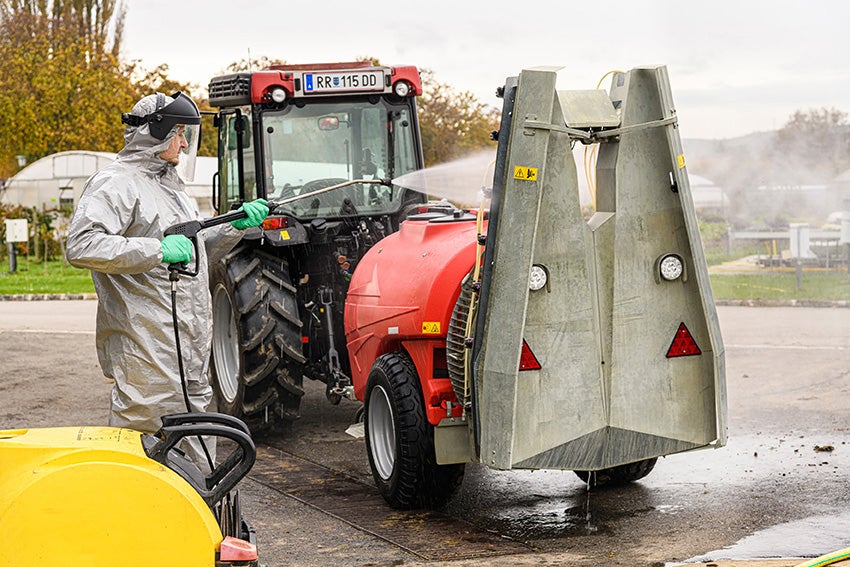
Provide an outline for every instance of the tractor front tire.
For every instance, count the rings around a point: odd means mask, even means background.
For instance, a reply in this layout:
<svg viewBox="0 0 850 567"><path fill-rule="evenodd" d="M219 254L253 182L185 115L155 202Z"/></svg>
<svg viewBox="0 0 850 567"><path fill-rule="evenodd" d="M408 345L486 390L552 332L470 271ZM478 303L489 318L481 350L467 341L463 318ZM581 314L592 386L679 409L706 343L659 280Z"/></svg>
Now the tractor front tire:
<svg viewBox="0 0 850 567"><path fill-rule="evenodd" d="M462 482L464 464L437 465L434 448L434 428L427 420L419 380L414 364L406 353L394 352L380 356L372 367L367 384L365 402L365 429L368 458L376 485L389 505L398 509L435 508L443 505L452 497Z"/></svg>
<svg viewBox="0 0 850 567"><path fill-rule="evenodd" d="M254 434L273 428L287 428L299 415L303 376L300 370L304 360L301 350L301 322L299 317L295 288L290 282L285 261L262 253L249 246L241 245L228 254L211 271L211 288L213 307L212 375L219 411L243 420Z"/></svg>
<svg viewBox="0 0 850 567"><path fill-rule="evenodd" d="M577 476L592 487L615 486L619 486L630 483L645 477L652 471L657 461L657 458L652 458L596 471L574 471Z"/></svg>

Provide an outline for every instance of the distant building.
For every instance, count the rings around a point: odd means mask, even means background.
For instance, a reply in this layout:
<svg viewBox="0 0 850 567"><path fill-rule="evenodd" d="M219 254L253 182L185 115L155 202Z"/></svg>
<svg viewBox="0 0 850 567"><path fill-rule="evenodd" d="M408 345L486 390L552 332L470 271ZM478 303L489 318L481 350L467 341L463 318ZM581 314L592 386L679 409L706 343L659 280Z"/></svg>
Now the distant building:
<svg viewBox="0 0 850 567"><path fill-rule="evenodd" d="M78 201L86 181L91 175L114 160L115 154L103 152L79 151L67 151L51 155L40 159L27 166L11 178L7 179L0 194L0 203L11 205L19 205L29 208L35 207L44 210L57 209L64 206L74 206Z"/></svg>
<svg viewBox="0 0 850 567"><path fill-rule="evenodd" d="M779 211L789 218L816 224L823 222L832 212L846 210L850 205L850 171L846 171L827 182L779 183L768 183L757 186L750 194L754 202L760 205L761 210Z"/></svg>
<svg viewBox="0 0 850 567"><path fill-rule="evenodd" d="M207 218L215 214L213 207L212 180L218 166L216 157L206 157L198 156L197 160L194 178L192 182L186 184L186 191L197 203L202 217Z"/></svg>
<svg viewBox="0 0 850 567"><path fill-rule="evenodd" d="M29 208L35 207L44 210L52 210L64 207L76 207L86 182L91 175L114 161L116 154L112 153L76 150L56 153L40 159L24 168L14 176L6 180L0 191L0 204L19 205ZM217 166L217 159L213 157L197 157L195 181L186 185L187 192L196 202L202 217L212 216L212 178Z"/></svg>
<svg viewBox="0 0 850 567"><path fill-rule="evenodd" d="M704 177L688 174L689 183L695 210L699 213L710 211L720 213L726 210L729 205L729 200L723 189Z"/></svg>

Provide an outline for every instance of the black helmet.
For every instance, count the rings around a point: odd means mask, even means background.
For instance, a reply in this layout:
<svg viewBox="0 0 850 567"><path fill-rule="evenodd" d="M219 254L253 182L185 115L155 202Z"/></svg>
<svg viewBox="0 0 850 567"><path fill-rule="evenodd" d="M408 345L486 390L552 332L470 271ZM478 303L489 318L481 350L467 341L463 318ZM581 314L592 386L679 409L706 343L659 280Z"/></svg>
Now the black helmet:
<svg viewBox="0 0 850 567"><path fill-rule="evenodd" d="M147 123L152 136L163 141L173 127L177 125L200 125L201 119L197 106L191 98L181 92L171 95L173 101L167 104L165 95L156 92L156 110L148 115L140 116L128 113L122 114L122 123L132 126L137 127Z"/></svg>

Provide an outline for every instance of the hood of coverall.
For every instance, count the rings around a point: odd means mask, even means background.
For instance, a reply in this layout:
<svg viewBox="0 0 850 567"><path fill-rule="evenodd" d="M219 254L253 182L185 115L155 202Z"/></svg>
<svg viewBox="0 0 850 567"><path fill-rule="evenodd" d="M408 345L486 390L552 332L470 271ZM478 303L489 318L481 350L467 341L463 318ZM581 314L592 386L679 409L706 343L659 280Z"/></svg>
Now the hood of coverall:
<svg viewBox="0 0 850 567"><path fill-rule="evenodd" d="M189 147L180 153L179 163L175 165L166 161L158 156L169 148L177 133L177 126L172 127L163 139L153 136L149 122L138 125L127 125L124 132L125 146L118 154L117 159L122 162L136 166L154 175L165 177L169 180L179 184L175 177L184 182L193 180L195 162L200 124L190 126L186 133ZM175 98L157 93L144 97L136 103L129 115L142 118L146 117L175 102ZM193 102L180 92L175 95L189 101L193 107Z"/></svg>

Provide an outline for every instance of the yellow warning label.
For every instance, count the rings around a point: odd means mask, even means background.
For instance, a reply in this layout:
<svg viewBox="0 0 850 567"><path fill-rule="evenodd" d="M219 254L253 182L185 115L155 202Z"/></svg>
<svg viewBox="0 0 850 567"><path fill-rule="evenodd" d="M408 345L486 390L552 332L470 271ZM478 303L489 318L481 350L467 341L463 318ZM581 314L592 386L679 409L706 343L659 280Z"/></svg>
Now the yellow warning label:
<svg viewBox="0 0 850 567"><path fill-rule="evenodd" d="M677 157L677 162L680 169L685 167L685 159L683 154L679 154Z"/></svg>
<svg viewBox="0 0 850 567"><path fill-rule="evenodd" d="M422 322L422 334L441 334L441 327L440 322Z"/></svg>
<svg viewBox="0 0 850 567"><path fill-rule="evenodd" d="M287 230L281 230L280 233L280 239L283 240L290 240L290 236Z"/></svg>
<svg viewBox="0 0 850 567"><path fill-rule="evenodd" d="M521 166L515 166L513 175L514 179L522 180L535 181L537 180L538 168Z"/></svg>

